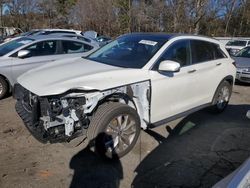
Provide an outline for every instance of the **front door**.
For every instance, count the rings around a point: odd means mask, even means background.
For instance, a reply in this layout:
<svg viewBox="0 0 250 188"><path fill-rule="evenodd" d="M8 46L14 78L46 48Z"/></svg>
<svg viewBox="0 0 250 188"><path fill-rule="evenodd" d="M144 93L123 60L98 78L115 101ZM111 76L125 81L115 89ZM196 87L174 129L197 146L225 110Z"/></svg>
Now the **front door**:
<svg viewBox="0 0 250 188"><path fill-rule="evenodd" d="M159 121L181 113L189 110L191 105L190 100L193 95L193 67L190 63L190 44L189 40L182 40L175 42L171 45L167 49L159 59L156 63L153 69L149 72L151 79L152 90L151 111L151 122L154 123ZM181 67L179 72L158 72L158 65L164 60L171 60L180 63Z"/></svg>

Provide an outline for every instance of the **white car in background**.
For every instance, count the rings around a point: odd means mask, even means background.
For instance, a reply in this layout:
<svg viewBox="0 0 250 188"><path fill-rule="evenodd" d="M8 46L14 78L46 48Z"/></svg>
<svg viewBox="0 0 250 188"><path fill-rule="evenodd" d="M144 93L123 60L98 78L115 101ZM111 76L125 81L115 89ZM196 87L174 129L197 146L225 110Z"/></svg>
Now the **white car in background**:
<svg viewBox="0 0 250 188"><path fill-rule="evenodd" d="M68 38L51 36L32 36L28 37L20 37L6 43L0 45L0 100L10 91L11 91L12 87L16 82L17 77L27 71L31 69L59 59L87 56L94 51L99 48L99 46L91 43L89 43L79 40Z"/></svg>
<svg viewBox="0 0 250 188"><path fill-rule="evenodd" d="M140 129L152 128L189 114L203 108L210 106L217 112L222 112L229 102L236 73L236 69L228 53L222 43L210 38L197 36L142 33L136 33L122 36L93 53L85 58L77 58L73 60L62 60L31 70L18 78L18 83L15 87L16 109L26 126L37 139L44 143L64 142L76 146L86 142L102 155L111 158L122 157L133 148L140 134Z"/></svg>
<svg viewBox="0 0 250 188"><path fill-rule="evenodd" d="M234 55L240 51L242 49L248 46L250 46L250 39L238 39L236 40L230 40L230 41L226 43L226 48L228 51L230 55Z"/></svg>

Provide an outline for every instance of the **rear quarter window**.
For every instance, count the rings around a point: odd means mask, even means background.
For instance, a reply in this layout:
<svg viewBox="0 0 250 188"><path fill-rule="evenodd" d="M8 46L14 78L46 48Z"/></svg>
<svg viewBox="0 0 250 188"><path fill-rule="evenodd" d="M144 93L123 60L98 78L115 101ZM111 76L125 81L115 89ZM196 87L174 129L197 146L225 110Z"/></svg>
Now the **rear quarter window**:
<svg viewBox="0 0 250 188"><path fill-rule="evenodd" d="M79 53L87 52L93 49L93 46L88 45L83 43L72 41L62 41L63 52L64 54Z"/></svg>

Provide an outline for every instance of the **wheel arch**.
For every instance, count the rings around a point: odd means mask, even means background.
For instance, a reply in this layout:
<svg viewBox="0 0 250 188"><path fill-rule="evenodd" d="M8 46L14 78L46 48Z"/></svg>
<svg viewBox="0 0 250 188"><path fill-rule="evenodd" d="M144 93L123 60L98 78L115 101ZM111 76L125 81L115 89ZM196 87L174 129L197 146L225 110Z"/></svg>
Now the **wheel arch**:
<svg viewBox="0 0 250 188"><path fill-rule="evenodd" d="M234 85L234 81L235 81L233 76L231 75L227 75L229 76L224 77L220 82L216 88L216 90L214 92L213 97L211 103L212 105L214 100L214 99L217 91L221 84L225 81L227 81L232 87Z"/></svg>
<svg viewBox="0 0 250 188"><path fill-rule="evenodd" d="M11 84L8 78L5 76L1 74L0 73L0 77L4 79L4 81L5 79L8 85L8 91L11 92L12 90Z"/></svg>
<svg viewBox="0 0 250 188"><path fill-rule="evenodd" d="M225 77L220 83L220 84L224 81L228 81L229 82L231 86L233 86L235 81L233 76L231 75L229 75Z"/></svg>
<svg viewBox="0 0 250 188"><path fill-rule="evenodd" d="M150 121L150 113L151 93L151 85L149 81L145 81L143 82L135 83L123 86L113 89L108 90L101 92L101 96L102 96L91 113L93 113L97 110L99 106L105 103L112 102L117 102L121 103L126 104L135 109L139 116L141 120L141 128L146 129Z"/></svg>

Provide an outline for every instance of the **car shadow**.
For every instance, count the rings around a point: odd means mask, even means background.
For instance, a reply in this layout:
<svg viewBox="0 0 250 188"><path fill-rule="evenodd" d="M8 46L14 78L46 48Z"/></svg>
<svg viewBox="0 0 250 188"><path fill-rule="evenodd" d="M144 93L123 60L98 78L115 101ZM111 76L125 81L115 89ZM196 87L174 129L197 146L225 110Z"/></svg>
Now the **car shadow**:
<svg viewBox="0 0 250 188"><path fill-rule="evenodd" d="M87 148L81 151L74 156L72 158L70 162L70 168L74 170L74 174L69 188L119 188L120 184L120 182L123 178L123 171L121 163L119 159L117 158L114 160L109 159L102 157L91 151L88 146Z"/></svg>
<svg viewBox="0 0 250 188"><path fill-rule="evenodd" d="M136 175L131 186L135 188L168 187L210 187L233 171L250 156L250 120L246 118L246 112L250 109L250 105L229 105L227 109L222 113L217 115L211 114L204 110L195 113L185 118L172 130L168 126L169 136L166 138L162 137L152 130L146 133L149 134L159 142L159 146L152 151L135 169Z"/></svg>
<svg viewBox="0 0 250 188"><path fill-rule="evenodd" d="M250 83L242 82L241 82L237 80L235 81L235 85L242 86L250 86Z"/></svg>

